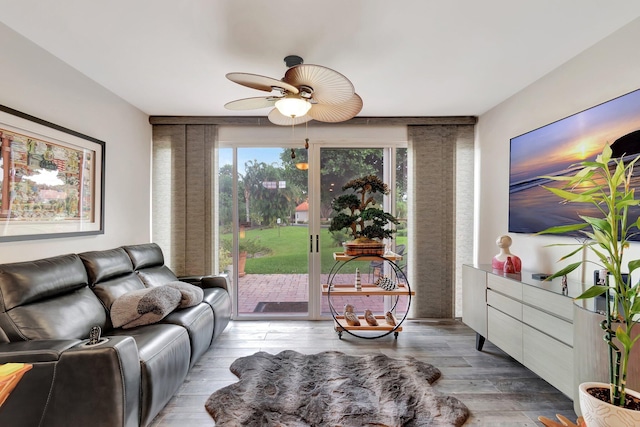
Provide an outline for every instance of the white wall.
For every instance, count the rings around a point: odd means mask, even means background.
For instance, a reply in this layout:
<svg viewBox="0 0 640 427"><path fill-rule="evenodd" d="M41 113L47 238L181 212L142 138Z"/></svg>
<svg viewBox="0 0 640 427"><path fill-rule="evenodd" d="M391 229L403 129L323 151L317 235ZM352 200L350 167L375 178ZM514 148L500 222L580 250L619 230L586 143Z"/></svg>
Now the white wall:
<svg viewBox="0 0 640 427"><path fill-rule="evenodd" d="M495 241L497 236L508 233L508 197L509 143L511 138L640 88L640 57L637 52L640 35L640 19L637 19L525 89L481 116L477 127L476 162L476 188L475 261L481 263L489 263L497 251ZM556 272L559 266L556 262L561 255L569 251L565 249L543 247L551 243L575 243L575 239L543 236L536 236L510 233L513 239L512 252L523 260L523 269L538 272ZM587 279L595 267L588 267L587 271L575 272L574 279ZM640 244L634 244L629 253L634 258L640 258Z"/></svg>
<svg viewBox="0 0 640 427"><path fill-rule="evenodd" d="M0 243L0 263L28 260L66 253L105 249L127 244L150 242L150 165L151 129L147 115L0 23L0 104L4 105L106 142L105 235L74 238L62 238Z"/></svg>

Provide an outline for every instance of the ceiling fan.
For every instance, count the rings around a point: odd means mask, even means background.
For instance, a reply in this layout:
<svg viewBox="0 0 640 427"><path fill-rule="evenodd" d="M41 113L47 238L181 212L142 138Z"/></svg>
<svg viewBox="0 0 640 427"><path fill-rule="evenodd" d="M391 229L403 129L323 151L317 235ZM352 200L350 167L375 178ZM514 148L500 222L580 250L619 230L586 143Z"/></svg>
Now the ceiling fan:
<svg viewBox="0 0 640 427"><path fill-rule="evenodd" d="M234 72L226 75L229 80L244 86L267 92L280 92L273 95L235 100L225 104L225 108L232 110L245 110L274 107L268 115L269 120L276 125L294 125L303 123L313 120L334 123L350 120L362 110L363 102L359 95L355 93L353 85L345 76L329 68L317 65L303 64L303 59L295 54L283 58L288 68L282 80L254 74Z"/></svg>

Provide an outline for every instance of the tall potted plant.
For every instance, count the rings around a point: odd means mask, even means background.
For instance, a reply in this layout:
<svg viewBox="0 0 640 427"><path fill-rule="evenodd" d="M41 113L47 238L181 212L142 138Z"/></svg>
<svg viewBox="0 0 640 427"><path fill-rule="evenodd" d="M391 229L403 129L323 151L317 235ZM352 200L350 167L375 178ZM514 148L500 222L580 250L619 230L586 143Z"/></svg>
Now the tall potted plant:
<svg viewBox="0 0 640 427"><path fill-rule="evenodd" d="M558 234L576 231L582 232L588 239L560 260L564 260L581 253L585 246L595 255L596 261L582 260L568 265L549 278L561 277L573 271L585 262L593 262L606 272L603 280L586 290L578 299L593 298L604 294L608 301L605 319L602 323L609 352L609 370L610 384L596 383L585 383L580 385L580 405L588 426L631 425L640 425L640 411L632 409L638 407L640 394L625 388L631 350L640 337L631 333L637 324L640 311L639 283L634 285L631 280L631 274L640 267L640 258L625 262L624 255L629 245L629 239L640 229L640 218L630 218L629 208L640 204L631 185L633 168L640 155L626 163L623 158L613 160L611 147L607 144L594 161L584 161L579 164L581 168L571 176L547 176L542 178L560 182L562 188L544 187L568 203L591 203L601 213L601 217L580 216L582 221L576 224L552 227L539 234ZM613 424L621 420L627 420L628 424ZM606 391L598 398L598 388ZM589 411L597 406L596 413Z"/></svg>
<svg viewBox="0 0 640 427"><path fill-rule="evenodd" d="M394 216L377 207L373 193L389 194L389 188L381 179L374 175L369 175L348 182L342 186L342 191L351 190L355 193L344 194L332 200L332 206L336 214L331 221L329 231L334 232L346 230L354 240L346 243L346 255L352 255L369 254L380 255L384 254L384 244L381 240L392 237L396 230L387 227L391 224L398 224L399 222Z"/></svg>

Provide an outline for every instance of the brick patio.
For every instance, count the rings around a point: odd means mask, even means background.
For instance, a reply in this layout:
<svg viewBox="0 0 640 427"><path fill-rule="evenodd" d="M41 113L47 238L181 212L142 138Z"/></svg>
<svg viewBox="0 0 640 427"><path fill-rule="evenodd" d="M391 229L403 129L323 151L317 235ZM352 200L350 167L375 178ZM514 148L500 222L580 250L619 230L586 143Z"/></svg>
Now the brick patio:
<svg viewBox="0 0 640 427"><path fill-rule="evenodd" d="M239 314L243 315L255 313L256 308L260 302L308 302L308 274L248 274L238 279L238 306ZM353 304L358 312L362 312L367 308L378 314L383 313L384 309L383 299L379 297L360 296L360 297L348 296L350 297L332 297L332 304L339 313L346 302ZM350 283L353 279L353 274L339 274L334 277L333 284ZM322 314L330 314L327 298L322 296ZM401 297L398 308L406 307L407 297ZM288 312L269 312L265 311L258 313L262 315L285 314ZM327 275L322 274L322 283L327 283ZM291 311L287 313L296 313Z"/></svg>

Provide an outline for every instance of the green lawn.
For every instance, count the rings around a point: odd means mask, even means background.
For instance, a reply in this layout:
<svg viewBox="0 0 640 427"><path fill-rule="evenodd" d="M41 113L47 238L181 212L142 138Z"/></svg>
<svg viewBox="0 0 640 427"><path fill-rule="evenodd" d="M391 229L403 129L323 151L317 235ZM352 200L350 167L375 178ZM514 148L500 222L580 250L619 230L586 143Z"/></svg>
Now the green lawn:
<svg viewBox="0 0 640 427"><path fill-rule="evenodd" d="M259 257L247 259L245 272L255 274L291 274L298 273L303 274L308 272L309 238L308 228L304 226L281 226L283 227L260 229L250 229L246 231L246 239L256 239L263 245L272 249L271 254ZM328 273L334 264L333 252L342 252L342 247L335 246L327 229L323 227L320 234L320 246L322 273ZM367 273L369 262L351 262L339 271L342 272L353 272L357 266L362 273ZM397 244L406 243L406 237L397 237ZM230 234L220 235L221 239L232 239Z"/></svg>

